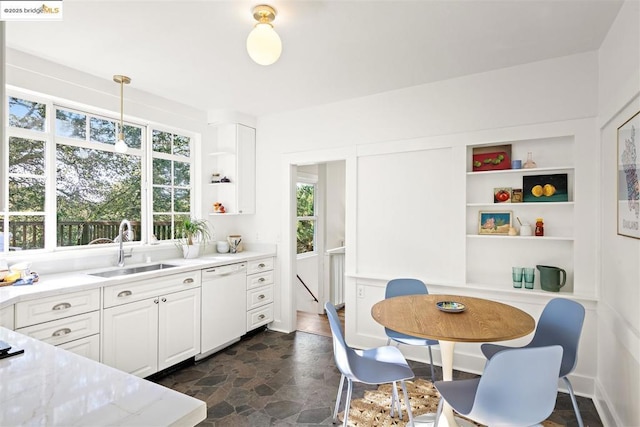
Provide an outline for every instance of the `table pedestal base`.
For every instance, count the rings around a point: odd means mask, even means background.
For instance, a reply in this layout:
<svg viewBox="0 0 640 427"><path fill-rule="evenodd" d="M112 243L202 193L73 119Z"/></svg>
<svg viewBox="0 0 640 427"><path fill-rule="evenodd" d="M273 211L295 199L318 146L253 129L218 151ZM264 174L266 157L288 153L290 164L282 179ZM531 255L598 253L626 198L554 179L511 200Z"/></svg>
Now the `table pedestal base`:
<svg viewBox="0 0 640 427"><path fill-rule="evenodd" d="M453 373L453 359L455 343L456 342L439 340L439 343L441 352L443 379L445 381L451 381ZM451 406L444 402L441 416L438 427L474 426L473 424L465 420L459 418L455 418ZM429 413L414 417L414 425L417 427L421 427L434 426L436 413Z"/></svg>

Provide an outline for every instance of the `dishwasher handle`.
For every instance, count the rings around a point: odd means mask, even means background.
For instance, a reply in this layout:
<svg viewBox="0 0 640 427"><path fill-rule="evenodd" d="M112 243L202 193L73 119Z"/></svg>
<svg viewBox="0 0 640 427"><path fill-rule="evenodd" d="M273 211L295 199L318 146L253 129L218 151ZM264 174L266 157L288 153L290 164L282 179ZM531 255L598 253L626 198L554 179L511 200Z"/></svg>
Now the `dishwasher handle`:
<svg viewBox="0 0 640 427"><path fill-rule="evenodd" d="M246 263L242 262L244 263L239 263L223 265L210 268L202 271L203 280L209 277L216 277L225 276L233 274L245 272L246 270Z"/></svg>

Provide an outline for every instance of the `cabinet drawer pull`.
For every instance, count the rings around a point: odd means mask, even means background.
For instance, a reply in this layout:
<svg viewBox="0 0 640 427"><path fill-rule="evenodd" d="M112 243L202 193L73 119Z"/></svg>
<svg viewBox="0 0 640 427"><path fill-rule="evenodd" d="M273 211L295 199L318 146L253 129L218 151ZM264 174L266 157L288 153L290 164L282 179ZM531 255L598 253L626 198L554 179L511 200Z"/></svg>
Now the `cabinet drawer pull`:
<svg viewBox="0 0 640 427"><path fill-rule="evenodd" d="M183 283L185 284L189 284L194 283L194 279L192 278L186 278L188 279L184 279Z"/></svg>
<svg viewBox="0 0 640 427"><path fill-rule="evenodd" d="M71 329L67 328L62 328L52 333L53 338L54 337L58 337L66 335L70 333L71 333Z"/></svg>
<svg viewBox="0 0 640 427"><path fill-rule="evenodd" d="M260 300L265 298L265 296L266 295L262 294L258 296L258 300L259 298Z"/></svg>
<svg viewBox="0 0 640 427"><path fill-rule="evenodd" d="M266 316L263 314L262 314L257 317L261 320L265 318Z"/></svg>
<svg viewBox="0 0 640 427"><path fill-rule="evenodd" d="M262 277L258 279L259 282L263 282L267 280L263 277Z"/></svg>
<svg viewBox="0 0 640 427"><path fill-rule="evenodd" d="M157 300L156 298L153 302L156 304L160 303L159 302L158 298Z"/></svg>
<svg viewBox="0 0 640 427"><path fill-rule="evenodd" d="M130 296L132 295L132 292L129 290L124 290L126 291L121 291L117 296L118 298Z"/></svg>
<svg viewBox="0 0 640 427"><path fill-rule="evenodd" d="M162 302L166 302L167 300L167 299L163 297L161 300Z"/></svg>
<svg viewBox="0 0 640 427"><path fill-rule="evenodd" d="M261 263L257 266L260 268L263 268L267 266L263 263Z"/></svg>
<svg viewBox="0 0 640 427"><path fill-rule="evenodd" d="M52 307L52 310L56 311L61 310L67 309L71 307L71 304L66 302L65 303L61 303L57 304Z"/></svg>

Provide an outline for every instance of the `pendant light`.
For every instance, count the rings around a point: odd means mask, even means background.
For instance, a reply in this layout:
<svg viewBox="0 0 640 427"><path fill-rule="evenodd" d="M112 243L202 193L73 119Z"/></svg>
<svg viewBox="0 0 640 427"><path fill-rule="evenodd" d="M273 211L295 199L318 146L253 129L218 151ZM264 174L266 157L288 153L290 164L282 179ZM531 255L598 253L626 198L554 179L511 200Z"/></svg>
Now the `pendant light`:
<svg viewBox="0 0 640 427"><path fill-rule="evenodd" d="M124 84L128 84L132 81L129 77L122 75L114 75L113 79L115 82L120 84L120 130L117 141L115 144L115 151L119 153L125 153L128 148L124 140L123 115L123 104L124 100L123 95L123 88Z"/></svg>
<svg viewBox="0 0 640 427"><path fill-rule="evenodd" d="M258 22L248 36L246 44L248 53L252 60L260 65L270 65L276 62L280 57L282 50L282 43L280 38L273 28L272 23L277 14L276 9L268 5L257 5L253 11L253 16Z"/></svg>

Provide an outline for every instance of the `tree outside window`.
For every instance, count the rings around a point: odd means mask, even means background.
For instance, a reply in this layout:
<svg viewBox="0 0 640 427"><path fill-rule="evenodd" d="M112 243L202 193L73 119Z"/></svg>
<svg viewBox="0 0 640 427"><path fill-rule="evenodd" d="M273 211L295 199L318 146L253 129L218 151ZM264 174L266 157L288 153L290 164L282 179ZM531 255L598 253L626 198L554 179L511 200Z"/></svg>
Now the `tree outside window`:
<svg viewBox="0 0 640 427"><path fill-rule="evenodd" d="M316 209L316 185L307 183L298 182L296 191L297 201L297 254L303 254L315 251L316 239L316 226L317 222Z"/></svg>

